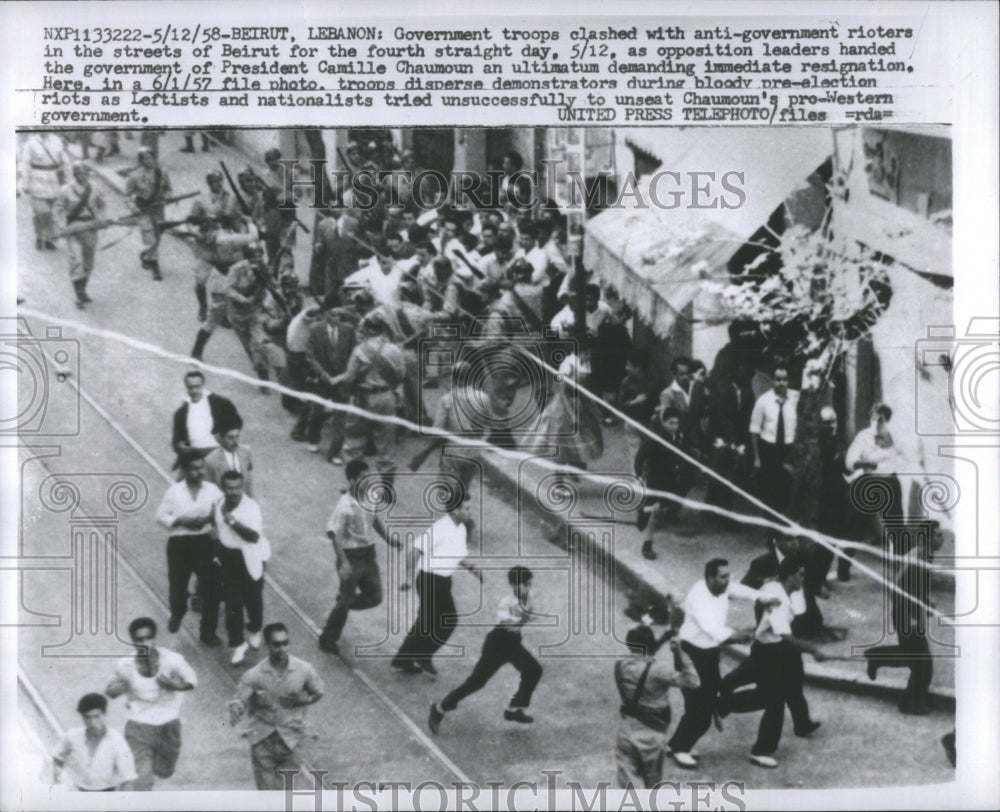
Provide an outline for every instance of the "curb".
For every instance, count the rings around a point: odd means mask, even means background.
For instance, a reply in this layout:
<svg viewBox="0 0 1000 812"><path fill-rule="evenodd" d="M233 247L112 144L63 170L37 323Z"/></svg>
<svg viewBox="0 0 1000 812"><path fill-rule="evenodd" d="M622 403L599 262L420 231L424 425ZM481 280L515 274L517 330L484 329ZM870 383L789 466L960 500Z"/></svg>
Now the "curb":
<svg viewBox="0 0 1000 812"><path fill-rule="evenodd" d="M573 522L546 512L539 506L531 494L521 492L515 476L494 460L480 454L485 480L520 508L526 509L547 524L557 522L557 530L549 535L548 541L565 550L574 553L576 543L584 548L588 561L600 564L604 572L613 571L615 580L628 590L660 596L677 589L657 572L637 567L608 552L599 542L589 540L587 533L572 533ZM860 675L820 663L806 661L804 667L807 684L851 694L897 701L902 699L905 687L905 678L872 683L864 674ZM935 710L955 712L956 703L954 688L933 688L930 693L930 703ZM741 662L749 656L749 645L732 645L726 647L726 653Z"/></svg>

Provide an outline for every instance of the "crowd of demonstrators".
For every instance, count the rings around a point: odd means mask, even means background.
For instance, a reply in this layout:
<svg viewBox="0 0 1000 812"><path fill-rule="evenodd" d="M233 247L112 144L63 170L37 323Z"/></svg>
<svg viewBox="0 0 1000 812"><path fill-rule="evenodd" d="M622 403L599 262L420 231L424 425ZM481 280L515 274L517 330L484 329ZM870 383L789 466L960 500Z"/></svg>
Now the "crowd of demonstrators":
<svg viewBox="0 0 1000 812"><path fill-rule="evenodd" d="M307 285L300 285L292 253L298 229L289 179L276 149L264 154L265 172L241 171L235 186L214 170L206 176L207 189L181 224L162 223L171 183L152 149L142 148L127 189L141 217L142 266L161 278L157 243L164 228L179 225L195 251L194 287L200 325L191 355L200 361L216 328L235 331L260 382L276 379L296 392L355 407L350 413L285 394L282 403L292 415L291 439L345 468L347 487L327 525L341 585L318 645L336 655L349 613L379 606L384 593L374 551L377 534L395 546L364 502L363 481L392 482L398 467L398 416L501 446L539 452L555 445L557 461L583 471L602 456L611 414L574 390L581 386L627 415L624 435L634 470L649 489L684 498L697 484L701 465L784 514L806 481L819 496L811 526L838 538L861 538L905 558L894 580L905 595L892 608L900 645L873 648L866 654L872 679L880 667L906 667L912 671L903 712L925 713L931 671L924 616L927 546L891 547L885 527L904 516L898 447L889 429L892 410L882 403L848 446L831 406L791 388L792 368L780 358L767 365L771 387L755 397L752 377L765 363L738 350L735 339L719 353L710 372L697 358L672 357L667 385L649 380L650 355L631 346L630 311L613 287L597 285L568 255L566 218L554 208L474 207L447 200L431 211L416 210L414 190L401 182L414 157L377 138L347 147L345 163L350 171L386 171L375 206L362 208L345 186L335 204L317 216ZM629 632L630 655L615 667L622 702L617 751L621 781L659 781L669 722L668 687L684 690L685 711L668 747L680 768L697 766L696 741L727 713L764 710L752 761L773 768L786 703L800 737L816 731L802 691L802 651L824 658L817 641L840 638L824 624L817 600L828 598L833 552L813 541L778 536L752 564L742 585L731 585L727 561L713 558L685 600L685 614L659 642L644 625ZM322 697L322 686L309 664L288 655L288 629L264 621L263 576L270 553L260 506L252 496L253 457L242 439L243 421L234 403L205 389L205 375L193 370L184 379L188 397L173 416L172 441L180 476L165 495L156 517L167 530L169 633L177 633L188 610L189 579L196 574L201 643L218 647L217 625L223 604L230 663L238 665L267 638L269 656L245 674L232 705L234 721L249 712L254 770L258 788L278 787L276 769L297 767L305 706ZM440 449L439 471L459 485L451 508L406 552L406 588L415 584L419 614L390 665L404 674L437 673L432 658L455 629L451 577L461 567L483 580L471 557L468 493L478 465L460 454L454 438L436 438L409 463L413 471ZM107 755L86 783L117 785L172 775L179 750L178 693L195 687L194 676L153 645L156 625L144 619L132 636L142 652L106 690L161 705L140 711L126 731L134 769L99 723L104 710L93 698L80 704L94 719L92 738L107 735ZM542 670L520 642L520 627L530 619L530 571L515 567L497 622L469 679L431 707L429 726L437 733L445 716L508 661L521 672L521 687L504 716L509 722L531 723L526 710ZM565 355L541 354L556 370L532 391L541 418L524 444L502 425L531 376L509 374L516 343L554 336L574 345ZM31 181L38 249L45 250L51 234L50 207L65 226L101 209L83 171L50 198L44 174L57 165L53 157ZM655 559L655 533L678 525L682 506L668 497L648 497L639 515L643 557ZM725 623L729 597L755 599L759 621L754 631L733 632ZM83 303L94 253L76 236L70 276ZM721 646L752 640L751 657L723 679L718 670ZM727 485L707 476L707 503L733 510L745 505ZM500 348L480 371L454 344L472 339ZM887 492L884 508L861 518L853 507L858 487ZM452 365L433 369L420 342L451 349ZM505 159L505 190L526 191L511 175L522 162L513 153ZM656 660L655 650L676 632L671 663ZM432 385L442 392L433 415L423 398ZM850 568L841 557L836 574L847 581Z"/></svg>

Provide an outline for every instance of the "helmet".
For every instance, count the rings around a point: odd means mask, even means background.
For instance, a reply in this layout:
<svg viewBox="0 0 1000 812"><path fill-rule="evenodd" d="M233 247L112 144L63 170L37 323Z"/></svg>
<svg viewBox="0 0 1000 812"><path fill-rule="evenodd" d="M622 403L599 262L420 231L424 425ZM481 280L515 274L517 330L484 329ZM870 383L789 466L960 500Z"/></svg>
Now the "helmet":
<svg viewBox="0 0 1000 812"><path fill-rule="evenodd" d="M223 182L223 177L222 173L216 170L213 170L208 172L206 176L205 175L206 182L210 184L214 182Z"/></svg>
<svg viewBox="0 0 1000 812"><path fill-rule="evenodd" d="M244 246L242 251L244 258L249 259L263 256L264 252L264 248L261 242L257 241L253 241Z"/></svg>

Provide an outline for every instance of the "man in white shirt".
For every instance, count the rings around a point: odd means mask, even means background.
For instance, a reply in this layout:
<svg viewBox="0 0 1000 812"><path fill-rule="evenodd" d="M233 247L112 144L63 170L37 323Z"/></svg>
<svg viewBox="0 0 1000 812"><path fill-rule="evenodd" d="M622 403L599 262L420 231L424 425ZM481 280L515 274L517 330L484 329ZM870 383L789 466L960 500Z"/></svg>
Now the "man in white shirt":
<svg viewBox="0 0 1000 812"><path fill-rule="evenodd" d="M504 713L505 720L528 725L535 720L524 711L529 707L532 695L542 675L542 668L535 657L523 646L520 628L534 617L530 602L530 589L533 573L527 567L515 566L508 571L508 582L512 591L501 600L497 612L497 624L486 636L481 655L469 677L440 702L431 704L428 726L436 735L446 712L455 710L461 700L483 688L496 672L506 663L513 665L520 675L519 687Z"/></svg>
<svg viewBox="0 0 1000 812"><path fill-rule="evenodd" d="M404 267L390 256L385 245L376 246L376 256L364 267L347 277L344 283L345 287L357 286L369 288L378 304L393 305L399 301L399 288L405 273Z"/></svg>
<svg viewBox="0 0 1000 812"><path fill-rule="evenodd" d="M691 752L695 744L708 729L711 722L721 676L719 670L721 647L734 643L748 643L752 638L752 630L737 632L727 625L730 598L753 601L762 598L759 591L738 583L732 583L728 560L714 557L705 564L704 578L694 584L688 593L683 606L685 615L679 634L681 648L689 657L698 673L700 684L698 688L684 690L685 707L684 714L668 744L674 761L685 770L697 768L697 759ZM777 605L778 599L772 598L766 605Z"/></svg>
<svg viewBox="0 0 1000 812"><path fill-rule="evenodd" d="M171 634L176 633L187 610L188 584L192 572L198 575L200 593L203 597L200 630L201 641L209 646L220 645L216 633L219 600L212 561L214 556L214 540L212 532L212 516L215 505L222 499L222 493L214 483L205 481L205 461L197 452L189 451L182 454L181 465L184 478L168 488L156 513L156 520L169 531L167 550L169 602L171 612L168 629Z"/></svg>
<svg viewBox="0 0 1000 812"><path fill-rule="evenodd" d="M125 729L125 738L133 754L138 775L134 790L152 790L154 777L169 778L174 773L181 746L181 729L179 714L183 699L182 693L194 689L198 683L195 672L179 653L155 646L156 624L151 618L141 617L130 622L129 634L137 650L136 655L118 661L114 676L104 691L111 699L126 694L129 719Z"/></svg>
<svg viewBox="0 0 1000 812"><path fill-rule="evenodd" d="M137 777L133 756L128 744L120 733L106 726L107 699L101 694L87 693L80 700L76 709L83 719L84 726L67 731L53 757L54 767L54 782L59 783L63 769L68 772L71 780L77 790L84 792L117 791L130 791Z"/></svg>
<svg viewBox="0 0 1000 812"><path fill-rule="evenodd" d="M252 478L253 462L250 448L241 443L242 419L231 426L225 426L220 429L218 437L220 445L205 456L205 480L221 487L222 475L230 469L242 474L244 494L253 497Z"/></svg>
<svg viewBox="0 0 1000 812"><path fill-rule="evenodd" d="M795 612L792 596L803 588L804 569L798 557L788 556L779 563L778 580L766 583L759 592L764 600L778 599L762 616L756 630L750 654L751 668L756 678L756 688L729 693L725 678L722 682L718 706L720 715L724 716L731 712L743 713L763 709L757 739L751 751L750 761L759 767L776 768L778 763L774 756L780 741L786 703L793 718L795 736L807 738L820 727L820 723L810 718L808 705L803 694L804 680L801 652L810 652L818 663L826 659L822 649L810 642L794 636L791 627Z"/></svg>
<svg viewBox="0 0 1000 812"><path fill-rule="evenodd" d="M586 286L584 293L584 315L587 334L592 339L596 339L601 325L613 316L606 303L601 300L600 287L591 283ZM554 318L551 323L551 327L558 333L561 338L569 338L573 335L575 324L575 312L571 301Z"/></svg>
<svg viewBox="0 0 1000 812"><path fill-rule="evenodd" d="M257 502L243 492L243 475L235 471L226 471L222 478L223 499L217 503L213 514L219 542L216 548L216 557L220 563L221 591L226 608L225 619L232 664L239 664L244 660L248 647L259 648L262 642L261 631L263 624L263 579L264 565L270 556L270 546L263 534L261 510ZM247 615L246 630L247 634L244 638L244 607Z"/></svg>
<svg viewBox="0 0 1000 812"><path fill-rule="evenodd" d="M446 643L454 631L457 618L457 612L452 593L451 577L459 567L466 569L482 582L482 573L468 558L467 536L471 520L471 498L463 489L453 496L453 507L445 516L435 522L415 543L407 552L407 579L400 587L408 590L413 571L416 566L416 587L419 599L419 607L416 619L391 663L393 667L407 674L415 674L422 670L433 675L437 673L431 661L434 653Z"/></svg>
<svg viewBox="0 0 1000 812"><path fill-rule="evenodd" d="M788 389L789 371L787 365L779 364L773 370L773 388L763 393L756 401L751 415L750 432L754 471L758 481L758 492L761 500L780 513L785 509L791 484L791 473L788 457L789 450L795 441L796 430L798 391Z"/></svg>

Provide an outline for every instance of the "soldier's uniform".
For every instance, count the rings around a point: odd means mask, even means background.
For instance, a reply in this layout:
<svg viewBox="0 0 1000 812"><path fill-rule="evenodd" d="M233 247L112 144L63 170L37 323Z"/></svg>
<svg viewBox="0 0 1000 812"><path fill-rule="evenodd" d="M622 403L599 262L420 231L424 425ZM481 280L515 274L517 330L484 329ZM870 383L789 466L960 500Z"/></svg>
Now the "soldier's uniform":
<svg viewBox="0 0 1000 812"><path fill-rule="evenodd" d="M261 202L262 206L260 226L268 256L273 258L280 255L278 262L279 274L293 269L292 257L296 241L295 209L278 207L294 205L293 180L292 174L281 163L281 152L273 148L264 154L267 170L262 180L263 185Z"/></svg>
<svg viewBox="0 0 1000 812"><path fill-rule="evenodd" d="M52 240L54 207L64 181L67 161L62 140L56 133L32 133L25 143L22 152L22 181L31 199L36 243L36 249L56 249Z"/></svg>
<svg viewBox="0 0 1000 812"><path fill-rule="evenodd" d="M380 334L367 338L355 347L348 362L345 381L352 393L351 404L378 415L395 416L399 400L398 391L406 373L406 365L403 351L391 342L387 335ZM345 440L343 455L348 460L363 457L370 438L376 447L376 468L381 473L390 474L396 470L396 426L390 423L371 420L348 413L345 422Z"/></svg>
<svg viewBox="0 0 1000 812"><path fill-rule="evenodd" d="M413 337L428 331L429 325L435 318L434 314L420 306L409 302L401 302L391 305L380 305L370 312L366 318L378 318L388 325L391 341L403 350L405 365L405 376L402 384L403 404L406 418L416 422L420 415L420 403L421 395L419 370L418 347Z"/></svg>
<svg viewBox="0 0 1000 812"><path fill-rule="evenodd" d="M140 166L130 174L126 186L126 194L131 197L136 208L141 215L139 225L144 248L140 255L143 268L152 271L154 280L162 279L158 259L158 248L160 235L155 225L164 219L164 206L163 201L171 191L169 176L157 163L154 154L149 150L143 147L139 152ZM145 155L150 157L149 165L143 165L142 160Z"/></svg>
<svg viewBox="0 0 1000 812"><path fill-rule="evenodd" d="M267 295L267 290L260 278L268 272L262 256L258 259L245 259L233 265L229 270L227 278L227 317L230 325L238 337L259 378L263 380L269 380L269 364L266 343L264 301ZM234 299L232 292L250 300L246 303ZM260 263L256 271L252 263Z"/></svg>
<svg viewBox="0 0 1000 812"><path fill-rule="evenodd" d="M209 306L206 318L199 330L191 357L201 360L203 352L209 338L217 328L230 326L228 319L227 276L231 267L242 259L244 247L258 240L256 228L252 223L248 223L246 232L234 232L223 229L212 229L202 241L196 244L196 249L209 265L210 270L206 285Z"/></svg>
<svg viewBox="0 0 1000 812"><path fill-rule="evenodd" d="M208 195L193 204L188 219L199 225L199 231L194 244L194 252L198 260L194 265L195 287L196 294L199 304L199 321L204 322L207 317L207 283L212 271L215 259L215 235L218 227L227 227L231 223L238 220L240 215L238 202L230 192L222 187L223 177L218 171L211 171L206 177L210 190Z"/></svg>
<svg viewBox="0 0 1000 812"><path fill-rule="evenodd" d="M84 163L73 167L74 180L62 187L56 202L56 215L62 229L99 221L103 216L105 205L102 196L87 179L89 170ZM87 285L93 270L99 235L99 231L95 229L65 235L69 259L69 275L76 293L76 303L79 308L92 301L87 292Z"/></svg>

